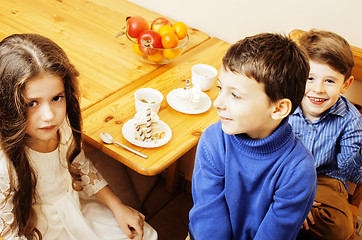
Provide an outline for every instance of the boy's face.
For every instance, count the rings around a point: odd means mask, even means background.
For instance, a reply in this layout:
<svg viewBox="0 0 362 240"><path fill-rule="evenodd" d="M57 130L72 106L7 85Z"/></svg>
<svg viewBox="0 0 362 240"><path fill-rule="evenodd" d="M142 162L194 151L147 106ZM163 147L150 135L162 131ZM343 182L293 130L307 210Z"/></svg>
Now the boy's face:
<svg viewBox="0 0 362 240"><path fill-rule="evenodd" d="M216 108L222 124L222 128L224 132L230 135L235 134L245 133L250 137L254 139L261 139L270 135L274 129L271 116L276 104L270 103L269 98L265 92L263 84L259 84L256 80L249 78L241 74L236 74L221 67L218 83L219 85L220 91L218 96L214 103L214 107Z"/></svg>
<svg viewBox="0 0 362 240"><path fill-rule="evenodd" d="M337 71L331 68L327 64L323 64L310 60L310 73L306 85L305 94L301 104L302 111L305 116L312 122L322 117L326 110L333 106L337 101L340 95L346 92L351 82L351 78L346 81L344 75Z"/></svg>

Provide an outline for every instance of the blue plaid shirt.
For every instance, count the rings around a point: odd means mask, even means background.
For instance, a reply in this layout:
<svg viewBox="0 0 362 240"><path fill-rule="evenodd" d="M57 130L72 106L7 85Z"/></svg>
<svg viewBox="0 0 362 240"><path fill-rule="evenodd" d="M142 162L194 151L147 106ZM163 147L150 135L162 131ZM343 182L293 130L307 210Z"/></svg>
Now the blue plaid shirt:
<svg viewBox="0 0 362 240"><path fill-rule="evenodd" d="M348 192L347 180L356 183L362 182L362 157L360 153L360 149L362 144L362 117L358 110L345 97L340 96L337 102L327 111L323 117L312 123L303 115L299 106L294 113L289 118L289 122L292 126L294 131L302 140L305 145L311 152L315 159L315 164L317 168L317 172L342 181Z"/></svg>

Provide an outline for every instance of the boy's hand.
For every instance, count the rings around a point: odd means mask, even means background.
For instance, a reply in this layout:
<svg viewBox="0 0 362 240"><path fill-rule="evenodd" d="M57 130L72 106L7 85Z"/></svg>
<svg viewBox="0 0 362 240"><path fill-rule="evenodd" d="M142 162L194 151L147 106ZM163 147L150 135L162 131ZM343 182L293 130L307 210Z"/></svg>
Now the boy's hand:
<svg viewBox="0 0 362 240"><path fill-rule="evenodd" d="M309 230L309 227L308 220L312 226L313 224L314 226L315 222L313 216L311 212L311 210L308 214L308 215L303 224L302 228L305 228L305 230ZM321 206L321 203L319 203L314 201L312 207L316 207Z"/></svg>

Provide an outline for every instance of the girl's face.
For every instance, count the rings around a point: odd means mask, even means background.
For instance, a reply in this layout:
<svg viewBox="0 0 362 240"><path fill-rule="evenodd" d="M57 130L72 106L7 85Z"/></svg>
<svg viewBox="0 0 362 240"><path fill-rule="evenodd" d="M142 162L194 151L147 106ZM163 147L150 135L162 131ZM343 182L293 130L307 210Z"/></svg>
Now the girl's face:
<svg viewBox="0 0 362 240"><path fill-rule="evenodd" d="M64 85L62 79L56 75L44 74L46 75L39 76L29 80L25 87L25 98L28 104L28 117L26 131L27 136L28 134L27 146L34 150L42 152L54 151L58 144L58 137L57 133L66 116L66 103Z"/></svg>

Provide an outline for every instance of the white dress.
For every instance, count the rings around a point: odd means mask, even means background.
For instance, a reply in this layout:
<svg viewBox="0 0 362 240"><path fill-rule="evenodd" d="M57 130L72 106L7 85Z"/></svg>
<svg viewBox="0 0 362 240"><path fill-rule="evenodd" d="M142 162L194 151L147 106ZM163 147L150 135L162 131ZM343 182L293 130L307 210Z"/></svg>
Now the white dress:
<svg viewBox="0 0 362 240"><path fill-rule="evenodd" d="M83 188L82 192L73 191L71 177L67 167L65 155L67 147L67 141L63 141L55 151L48 153L41 153L27 148L27 156L38 177L37 192L40 200L34 206L38 218L37 227L42 234L44 240L109 240L116 240L129 239L122 231L112 213L109 209L95 198L91 196L108 184L97 171L91 162L85 157L82 151L73 161L72 165L81 171ZM13 205L12 201L14 192L10 190L8 168L9 162L2 151L0 151L0 235L6 239L27 239L23 236L19 236L17 227L10 227L14 219L12 212ZM157 233L151 226L145 223L144 232L144 240L153 240L157 239Z"/></svg>

